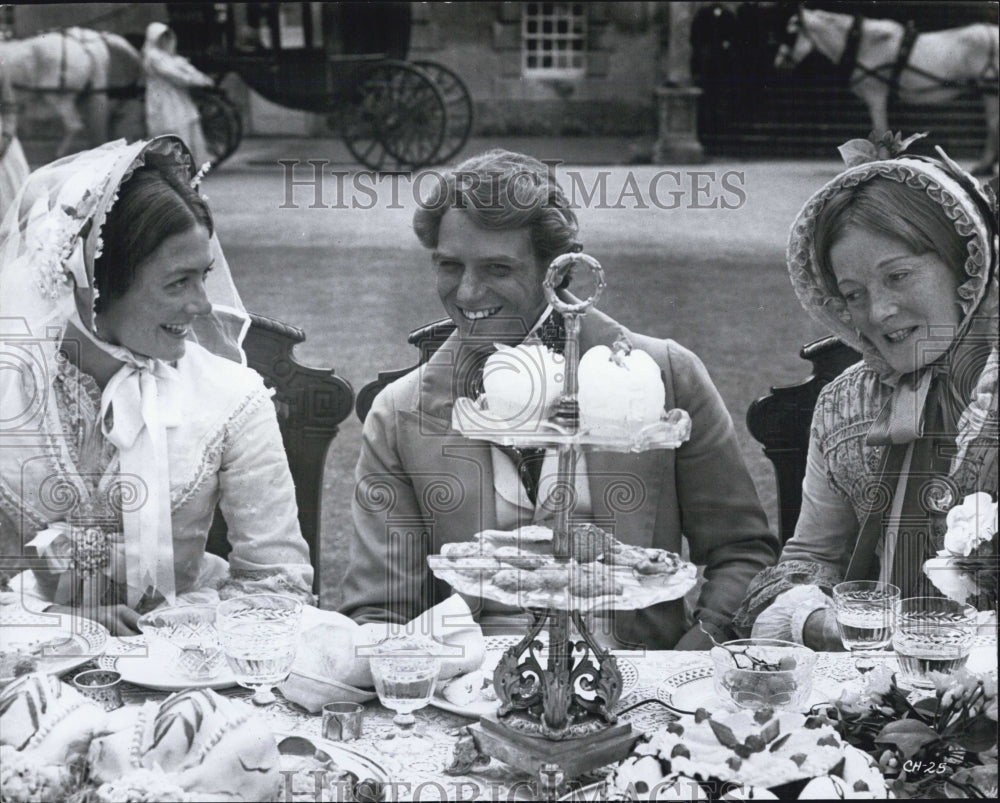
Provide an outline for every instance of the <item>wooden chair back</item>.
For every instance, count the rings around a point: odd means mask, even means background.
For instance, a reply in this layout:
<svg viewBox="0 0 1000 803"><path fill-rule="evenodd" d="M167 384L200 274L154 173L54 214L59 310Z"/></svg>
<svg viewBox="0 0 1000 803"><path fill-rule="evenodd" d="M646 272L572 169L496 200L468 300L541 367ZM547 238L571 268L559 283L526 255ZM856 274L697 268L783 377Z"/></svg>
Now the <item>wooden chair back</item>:
<svg viewBox="0 0 1000 803"><path fill-rule="evenodd" d="M780 387L772 387L769 394L751 403L746 416L747 427L751 435L762 444L764 453L773 463L776 477L779 519L779 537L784 544L793 534L802 504L802 483L805 473L812 416L819 392L825 385L848 367L861 359L861 354L832 336L807 344L800 350L800 356L812 363L812 374L801 383Z"/></svg>
<svg viewBox="0 0 1000 803"><path fill-rule="evenodd" d="M325 460L329 446L338 431L338 425L349 416L354 404L354 394L351 385L332 370L303 366L293 355L294 346L307 339L303 331L280 321L251 313L251 325L243 344L248 364L263 377L266 385L276 391L273 398L291 473L295 485L299 520L302 533L309 546L314 571L314 591L318 592L321 573L321 548L320 531ZM207 550L225 557L230 551L225 521L217 510L208 541Z"/></svg>
<svg viewBox="0 0 1000 803"><path fill-rule="evenodd" d="M357 395L355 409L358 417L363 423L375 398L380 391L394 380L400 378L421 365L443 344L456 328L454 322L449 318L444 318L411 331L406 340L418 349L418 361L407 368L381 372L376 379L363 386Z"/></svg>

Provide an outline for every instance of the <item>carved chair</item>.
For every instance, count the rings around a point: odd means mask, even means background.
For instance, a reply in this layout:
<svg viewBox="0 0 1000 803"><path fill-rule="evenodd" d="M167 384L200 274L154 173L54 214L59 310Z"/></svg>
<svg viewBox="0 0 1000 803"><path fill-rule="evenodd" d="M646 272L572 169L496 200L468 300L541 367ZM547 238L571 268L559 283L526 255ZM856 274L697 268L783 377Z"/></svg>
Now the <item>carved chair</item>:
<svg viewBox="0 0 1000 803"><path fill-rule="evenodd" d="M778 533L782 544L793 535L802 504L802 482L805 472L812 416L818 395L823 386L861 358L858 352L831 336L807 344L800 350L800 356L813 364L812 374L801 383L779 387L772 387L769 394L751 403L746 416L747 427L751 435L762 444L764 453L773 462L776 478L779 511Z"/></svg>
<svg viewBox="0 0 1000 803"><path fill-rule="evenodd" d="M352 386L332 370L304 366L296 360L292 352L295 345L307 338L302 330L279 321L251 313L251 324L243 344L249 366L261 374L267 386L275 390L274 401L291 473L295 486L299 520L302 533L309 546L314 572L314 591L318 592L321 573L321 552L320 531L324 468L328 448L338 431L338 425L348 417L353 407L354 397ZM225 521L217 510L208 541L207 550L224 557L230 552Z"/></svg>
<svg viewBox="0 0 1000 803"><path fill-rule="evenodd" d="M367 384L358 391L355 408L358 417L363 423L377 394L390 383L422 365L439 348L455 329L455 323L449 318L445 318L417 328L409 333L407 341L418 349L419 355L417 363L404 369L380 372L377 378Z"/></svg>

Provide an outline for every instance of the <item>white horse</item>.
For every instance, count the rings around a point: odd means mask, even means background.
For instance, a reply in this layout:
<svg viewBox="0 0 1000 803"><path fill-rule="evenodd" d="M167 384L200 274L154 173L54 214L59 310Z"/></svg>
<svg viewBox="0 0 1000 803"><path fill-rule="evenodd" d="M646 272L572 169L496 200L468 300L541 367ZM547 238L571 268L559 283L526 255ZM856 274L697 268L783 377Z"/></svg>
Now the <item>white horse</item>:
<svg viewBox="0 0 1000 803"><path fill-rule="evenodd" d="M70 27L66 30L43 33L27 39L0 42L0 60L18 97L28 94L36 104L47 104L63 122L64 136L55 153L59 157L69 152L74 140L84 127L80 112L85 116L88 139L91 146L103 143L109 138L109 119L120 95L127 94L142 85L144 76L141 57L127 40L117 34Z"/></svg>
<svg viewBox="0 0 1000 803"><path fill-rule="evenodd" d="M982 156L973 169L977 173L989 172L998 159L1000 116L998 81L1000 74L1000 27L980 23L958 28L909 35L905 25L891 20L876 20L800 7L797 14L788 21L788 33L795 37L793 45L782 44L775 62L776 67L797 66L813 49L840 67L852 91L867 105L874 130L883 132L889 129L887 111L890 95L907 104L940 105L951 101L970 88L978 90L983 97L988 133Z"/></svg>

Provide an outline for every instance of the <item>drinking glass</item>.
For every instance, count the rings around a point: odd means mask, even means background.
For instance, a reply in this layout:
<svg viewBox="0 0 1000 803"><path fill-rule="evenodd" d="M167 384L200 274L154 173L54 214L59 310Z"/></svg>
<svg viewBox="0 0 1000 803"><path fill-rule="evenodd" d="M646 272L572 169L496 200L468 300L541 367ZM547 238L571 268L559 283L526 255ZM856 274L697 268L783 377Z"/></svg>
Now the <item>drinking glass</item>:
<svg viewBox="0 0 1000 803"><path fill-rule="evenodd" d="M371 672L379 699L384 706L397 712L393 720L396 727L395 744L385 746L388 752L416 752L424 750L424 738L415 736L413 730L416 720L413 712L426 706L430 701L441 666L440 651L436 649L434 642L425 638L404 636L386 639L373 648L371 658Z"/></svg>
<svg viewBox="0 0 1000 803"><path fill-rule="evenodd" d="M974 606L941 597L916 597L902 600L897 624L892 641L898 659L903 680L916 688L933 688L934 682L928 675L932 672L949 674L965 665L977 631L977 612Z"/></svg>
<svg viewBox="0 0 1000 803"><path fill-rule="evenodd" d="M856 668L862 674L874 668L874 653L887 647L891 642L900 602L901 590L892 584L873 581L848 581L836 585L832 591L838 629L843 644L851 651Z"/></svg>
<svg viewBox="0 0 1000 803"><path fill-rule="evenodd" d="M251 701L258 706L270 705L276 698L272 691L273 687L287 678L294 660L303 606L301 602L291 597L273 594L258 594L237 597L218 604L216 624L227 660L239 684L255 691Z"/></svg>

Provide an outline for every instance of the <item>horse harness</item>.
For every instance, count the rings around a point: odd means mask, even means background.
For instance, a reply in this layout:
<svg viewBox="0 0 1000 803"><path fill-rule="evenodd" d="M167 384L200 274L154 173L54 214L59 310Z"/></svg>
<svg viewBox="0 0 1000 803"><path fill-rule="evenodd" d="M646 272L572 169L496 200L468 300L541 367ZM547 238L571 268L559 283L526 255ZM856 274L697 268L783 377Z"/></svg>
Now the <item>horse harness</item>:
<svg viewBox="0 0 1000 803"><path fill-rule="evenodd" d="M17 89L33 92L41 92L64 93L71 90L66 86L67 59L67 40L72 39L80 44L91 64L91 74L96 63L94 54L89 46L90 42L84 37L74 32L79 29L50 31L60 36L60 55L59 78L57 86L53 87L42 87L19 85L13 85ZM104 93L114 99L125 99L137 96L140 90L137 84L96 88L88 84L77 93L83 96L98 93ZM108 46L106 31L94 31L101 40Z"/></svg>
<svg viewBox="0 0 1000 803"><path fill-rule="evenodd" d="M991 68L993 63L992 50L994 46L991 39L991 55L981 75L975 78L959 81L948 80L908 63L914 46L920 34L912 20L906 23L899 49L893 62L872 68L856 63L860 46L864 17L854 15L845 44L845 48L837 65L837 70L850 87L866 78L874 78L887 84L890 89L890 100L896 99L899 90L900 80L905 70L936 82L935 88L976 89L983 93L998 94L997 77ZM808 30L800 19L802 29L811 40ZM892 66L889 75L884 74L885 68ZM852 78L855 70L860 71L860 76Z"/></svg>

